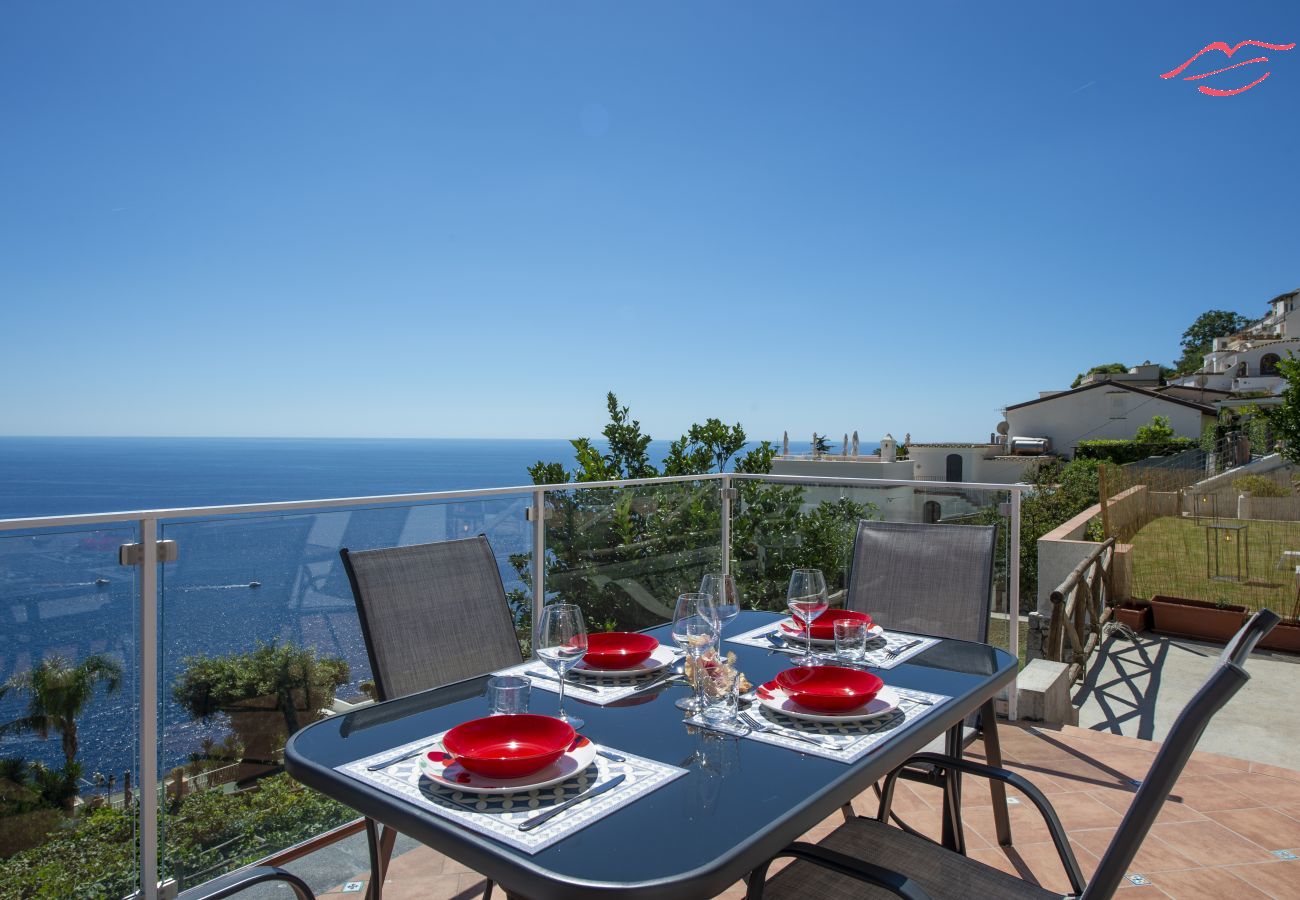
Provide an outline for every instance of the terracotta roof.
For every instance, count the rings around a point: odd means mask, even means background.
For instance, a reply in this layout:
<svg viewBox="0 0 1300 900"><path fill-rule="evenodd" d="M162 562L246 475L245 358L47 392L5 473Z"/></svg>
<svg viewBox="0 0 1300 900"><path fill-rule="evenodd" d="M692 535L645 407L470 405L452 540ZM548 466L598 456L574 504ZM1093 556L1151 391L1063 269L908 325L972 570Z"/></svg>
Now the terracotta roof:
<svg viewBox="0 0 1300 900"><path fill-rule="evenodd" d="M1171 396L1167 396L1148 389L1135 387L1122 382L1105 381L1086 385L1006 407L1007 411L1026 407L1035 404L1049 402L1090 390L1100 388L1125 390L1155 399L1196 409L1208 415L1216 414L1213 406L1198 403Z"/></svg>

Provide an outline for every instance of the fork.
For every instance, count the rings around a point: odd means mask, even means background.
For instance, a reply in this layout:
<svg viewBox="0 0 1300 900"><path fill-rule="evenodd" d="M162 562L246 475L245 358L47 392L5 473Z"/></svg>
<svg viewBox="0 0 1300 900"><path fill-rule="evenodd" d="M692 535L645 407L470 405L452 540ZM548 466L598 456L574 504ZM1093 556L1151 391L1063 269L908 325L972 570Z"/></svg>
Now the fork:
<svg viewBox="0 0 1300 900"><path fill-rule="evenodd" d="M827 740L815 738L790 729L781 728L758 718L749 711L745 710L739 713L739 717L745 721L754 730L765 733L773 733L796 740L805 742L821 748L835 749L836 745Z"/></svg>
<svg viewBox="0 0 1300 900"><path fill-rule="evenodd" d="M887 651L885 655L887 659L892 659L896 658L904 652L923 643L923 639L917 639L891 650Z"/></svg>

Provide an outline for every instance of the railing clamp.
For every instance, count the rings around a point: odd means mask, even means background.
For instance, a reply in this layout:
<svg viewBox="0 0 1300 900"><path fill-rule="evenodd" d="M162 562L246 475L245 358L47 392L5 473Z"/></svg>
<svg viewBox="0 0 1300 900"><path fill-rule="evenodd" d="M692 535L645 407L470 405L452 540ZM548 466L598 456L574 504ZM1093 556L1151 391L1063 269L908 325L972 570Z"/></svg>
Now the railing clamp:
<svg viewBox="0 0 1300 900"><path fill-rule="evenodd" d="M143 545L139 543L129 543L119 546L119 565L126 566L137 566L143 563ZM178 551L176 540L162 540L156 542L157 554L157 562L162 563L177 561Z"/></svg>
<svg viewBox="0 0 1300 900"><path fill-rule="evenodd" d="M739 495L738 488L734 487L725 487L720 489L720 496L724 499L735 501L739 499Z"/></svg>
<svg viewBox="0 0 1300 900"><path fill-rule="evenodd" d="M527 506L524 511L524 516L527 521L535 521L535 517L536 507L532 506ZM549 507L543 507L543 519L551 519L553 510Z"/></svg>

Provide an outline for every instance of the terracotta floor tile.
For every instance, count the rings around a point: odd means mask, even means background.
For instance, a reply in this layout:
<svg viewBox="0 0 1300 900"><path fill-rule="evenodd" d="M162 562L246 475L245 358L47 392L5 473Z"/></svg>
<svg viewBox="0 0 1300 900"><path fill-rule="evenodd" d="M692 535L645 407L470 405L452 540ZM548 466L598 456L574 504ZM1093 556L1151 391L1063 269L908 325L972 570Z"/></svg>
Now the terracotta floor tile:
<svg viewBox="0 0 1300 900"><path fill-rule="evenodd" d="M1300 821L1271 808L1224 810L1206 812L1208 817L1268 850L1300 848ZM1300 880L1300 869L1295 874Z"/></svg>
<svg viewBox="0 0 1300 900"><path fill-rule="evenodd" d="M1148 875L1155 872L1199 867L1199 862L1181 853L1157 837L1149 834L1144 841L1132 863L1129 867L1129 871ZM1070 833L1071 840L1087 849L1099 858L1105 853L1114 835L1114 829L1095 829Z"/></svg>
<svg viewBox="0 0 1300 900"><path fill-rule="evenodd" d="M1248 773L1232 773L1212 776L1224 784L1265 804L1274 806L1300 804L1300 781L1272 777L1267 775Z"/></svg>
<svg viewBox="0 0 1300 900"><path fill-rule="evenodd" d="M1227 786L1215 776L1201 775L1185 775L1176 783L1169 799L1204 813L1214 810L1227 809L1241 809L1261 806L1259 801Z"/></svg>
<svg viewBox="0 0 1300 900"><path fill-rule="evenodd" d="M1032 843L1008 848L996 848L969 851L968 856L1000 870L1040 885L1049 890L1066 893L1072 890L1055 846L1049 842ZM1077 845L1073 849L1086 879L1095 868L1098 859L1087 850Z"/></svg>
<svg viewBox="0 0 1300 900"><path fill-rule="evenodd" d="M1179 801L1171 800L1165 802L1157 819L1159 823L1205 820L1206 816ZM1133 801L1135 793L1131 791L1107 790L1095 790L1091 792L1093 796L1122 813L1126 813Z"/></svg>
<svg viewBox="0 0 1300 900"><path fill-rule="evenodd" d="M1116 828L1120 823L1123 816L1120 812L1086 792L1063 794L1053 798L1051 802L1067 832L1096 828Z"/></svg>
<svg viewBox="0 0 1300 900"><path fill-rule="evenodd" d="M1254 774L1259 774L1266 775L1292 781L1300 781L1300 771L1285 769L1280 767L1262 763L1251 762L1249 771Z"/></svg>
<svg viewBox="0 0 1300 900"><path fill-rule="evenodd" d="M1197 860L1203 865L1212 866L1269 861L1275 859L1263 848L1229 830L1216 822L1206 821L1159 824L1153 826L1152 833L1179 852Z"/></svg>
<svg viewBox="0 0 1300 900"><path fill-rule="evenodd" d="M1206 764L1241 771L1252 771L1255 764L1248 760L1206 751L1195 751L1188 763Z"/></svg>
<svg viewBox="0 0 1300 900"><path fill-rule="evenodd" d="M1279 862L1229 867L1228 871L1266 893L1277 900L1300 900L1300 861L1280 861Z"/></svg>
<svg viewBox="0 0 1300 900"><path fill-rule="evenodd" d="M423 878L391 878L385 880L383 895L386 900L451 900L459 894L459 874L441 874Z"/></svg>
<svg viewBox="0 0 1300 900"><path fill-rule="evenodd" d="M1156 886L1175 900L1223 900L1226 896L1236 900L1267 900L1269 895L1257 889L1228 870L1220 867L1161 873L1151 879Z"/></svg>

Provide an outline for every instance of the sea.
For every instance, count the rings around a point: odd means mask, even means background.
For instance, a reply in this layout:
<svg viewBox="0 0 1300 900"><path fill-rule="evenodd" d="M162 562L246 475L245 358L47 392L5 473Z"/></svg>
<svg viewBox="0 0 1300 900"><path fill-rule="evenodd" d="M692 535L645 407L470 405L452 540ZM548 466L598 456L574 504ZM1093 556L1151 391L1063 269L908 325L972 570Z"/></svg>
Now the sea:
<svg viewBox="0 0 1300 900"><path fill-rule="evenodd" d="M382 504L326 513L250 514L227 518L193 516L164 523L159 537L176 542L177 560L161 566L159 590L161 759L164 771L189 761L207 739L220 741L228 729L223 721L197 722L172 699L171 688L191 657L248 651L260 640L289 641L347 659L353 678L339 693L352 696L369 672L349 587L338 560L338 547L367 548L484 533L492 544L507 588L522 587L512 555L530 550L527 493L485 499L410 505ZM521 486L530 484L527 467L539 461L558 462L573 470L573 449L567 440L135 438L0 437L0 519ZM79 719L80 759L88 790L97 773L120 784L123 772L136 768L138 665L137 569L118 565L118 548L137 539L133 523L0 533L0 683L54 654L74 663L95 652L111 655L124 667L123 686L114 694L100 690ZM63 762L58 735L0 734L0 757L18 756L56 766ZM24 700L13 690L0 700L0 725L25 715ZM649 445L651 460L659 465L670 446L666 440ZM792 452L806 452L808 445L791 443Z"/></svg>

